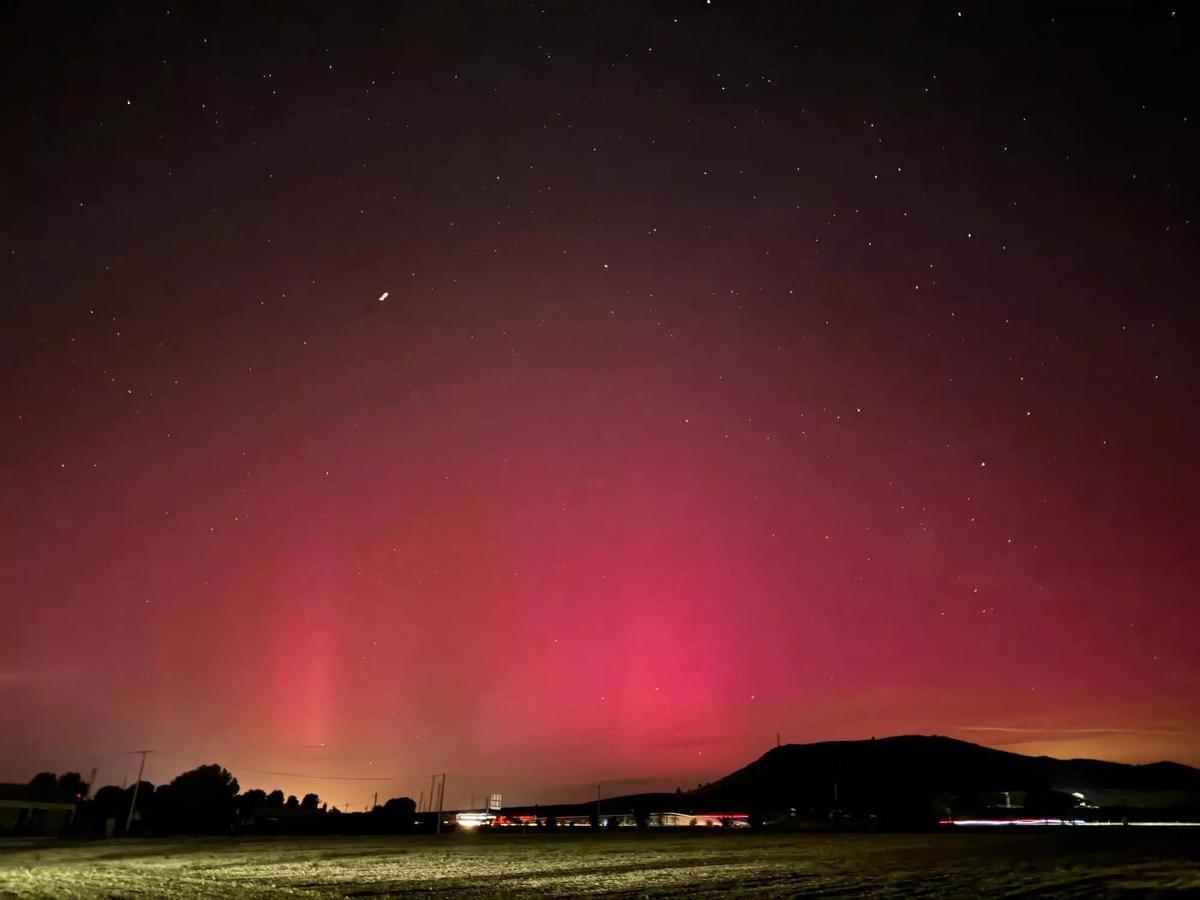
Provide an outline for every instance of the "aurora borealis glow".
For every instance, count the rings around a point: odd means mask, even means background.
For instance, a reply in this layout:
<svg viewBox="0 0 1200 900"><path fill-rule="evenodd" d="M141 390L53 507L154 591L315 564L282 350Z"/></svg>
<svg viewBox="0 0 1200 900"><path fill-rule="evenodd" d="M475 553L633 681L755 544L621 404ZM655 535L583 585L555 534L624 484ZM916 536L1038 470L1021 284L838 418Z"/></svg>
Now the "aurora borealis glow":
<svg viewBox="0 0 1200 900"><path fill-rule="evenodd" d="M101 783L132 776L131 748L152 747L151 781L216 759L243 783L352 802L421 790L431 771L449 771L449 801L492 790L529 801L577 795L590 784L676 786L721 776L775 743L921 731L1067 756L1200 761L1196 376L1195 95L1181 85L1196 20L1158 8L1104 18L931 5L869 14L843 6L694 3L568 5L297 7L284 16L242 8L76 11L69 29L43 4L6 10L2 353L0 579L4 610L0 776L25 779L39 768L100 769Z"/></svg>

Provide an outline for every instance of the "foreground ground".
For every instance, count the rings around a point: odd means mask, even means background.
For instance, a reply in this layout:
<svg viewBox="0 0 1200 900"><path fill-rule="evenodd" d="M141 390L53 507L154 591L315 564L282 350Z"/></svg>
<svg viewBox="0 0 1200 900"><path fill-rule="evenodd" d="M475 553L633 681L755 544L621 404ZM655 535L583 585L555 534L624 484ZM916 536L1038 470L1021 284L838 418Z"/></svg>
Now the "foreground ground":
<svg viewBox="0 0 1200 900"><path fill-rule="evenodd" d="M611 894L626 896L915 896L938 897L1029 895L1065 897L1200 895L1200 833L1105 833L1064 830L1039 833L883 835L849 834L767 835L744 834L550 835L477 834L448 836L203 839L68 843L12 840L0 843L0 897L45 897L392 896L436 892L451 896L502 897L535 893L552 896Z"/></svg>

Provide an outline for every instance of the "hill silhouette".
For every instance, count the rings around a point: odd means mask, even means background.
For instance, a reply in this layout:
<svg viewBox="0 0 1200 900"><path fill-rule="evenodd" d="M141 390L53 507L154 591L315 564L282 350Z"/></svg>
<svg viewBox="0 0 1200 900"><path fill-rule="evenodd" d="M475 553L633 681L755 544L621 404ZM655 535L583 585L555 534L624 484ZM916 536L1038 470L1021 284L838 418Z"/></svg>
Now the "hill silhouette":
<svg viewBox="0 0 1200 900"><path fill-rule="evenodd" d="M717 781L689 793L688 801L721 808L761 811L796 810L798 815L874 815L887 820L906 821L927 818L934 813L976 811L998 804L1018 805L1032 815L1060 814L1078 805L1077 792L1096 805L1126 808L1200 808L1200 770L1172 762L1136 765L1085 759L1061 760L1043 756L1035 757L994 749L947 737L908 735L878 739L786 745L772 749L754 762Z"/></svg>
<svg viewBox="0 0 1200 900"><path fill-rule="evenodd" d="M693 790L670 793L646 793L607 797L601 804L603 813L633 812L640 820L653 813L717 814L747 812L755 825L834 821L867 826L872 823L897 827L925 827L943 818L982 815L1005 818L1036 817L1197 820L1200 816L1200 769L1170 762L1136 765L1088 759L1061 760L1045 756L1033 757L941 736L906 735L876 739L786 745L771 749L757 760L723 778ZM587 817L596 811L595 799L578 803L505 808L508 813Z"/></svg>

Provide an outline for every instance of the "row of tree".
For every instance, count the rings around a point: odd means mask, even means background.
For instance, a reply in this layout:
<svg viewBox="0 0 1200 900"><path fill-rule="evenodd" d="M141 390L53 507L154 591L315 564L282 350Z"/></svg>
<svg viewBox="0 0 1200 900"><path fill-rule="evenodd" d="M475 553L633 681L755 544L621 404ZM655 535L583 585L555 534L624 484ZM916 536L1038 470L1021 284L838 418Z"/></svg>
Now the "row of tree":
<svg viewBox="0 0 1200 900"><path fill-rule="evenodd" d="M331 830L394 832L414 830L416 803L409 797L394 798L366 813L346 814L322 802L316 793L285 796L282 790L252 789L241 793L237 779L225 768L212 763L182 773L166 784L157 785L144 781L129 787L104 786L88 799L88 785L79 773L39 773L29 782L29 792L38 799L77 803L76 830L89 833L174 834L180 833L227 834L235 831L312 832Z"/></svg>

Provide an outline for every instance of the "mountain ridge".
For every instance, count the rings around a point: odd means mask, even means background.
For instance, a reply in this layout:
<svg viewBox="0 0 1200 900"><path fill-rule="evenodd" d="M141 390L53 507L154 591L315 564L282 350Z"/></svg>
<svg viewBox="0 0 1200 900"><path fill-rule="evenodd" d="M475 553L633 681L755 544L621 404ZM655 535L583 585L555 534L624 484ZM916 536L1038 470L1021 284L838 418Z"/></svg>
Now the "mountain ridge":
<svg viewBox="0 0 1200 900"><path fill-rule="evenodd" d="M1076 804L1145 808L1200 807L1200 769L1170 761L1136 764L1088 759L1063 760L1048 756L1029 756L940 735L902 735L858 741L831 741L778 746L725 777L688 793L689 798L728 808L793 809L817 816L846 814L904 816L923 813L929 805L975 810L984 809L999 796L1009 805L1017 795L1023 808L1041 813L1060 813Z"/></svg>

